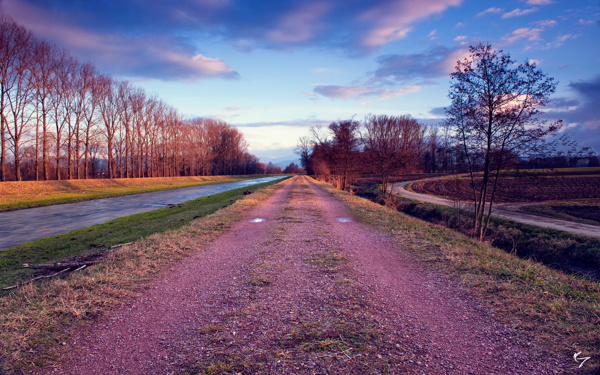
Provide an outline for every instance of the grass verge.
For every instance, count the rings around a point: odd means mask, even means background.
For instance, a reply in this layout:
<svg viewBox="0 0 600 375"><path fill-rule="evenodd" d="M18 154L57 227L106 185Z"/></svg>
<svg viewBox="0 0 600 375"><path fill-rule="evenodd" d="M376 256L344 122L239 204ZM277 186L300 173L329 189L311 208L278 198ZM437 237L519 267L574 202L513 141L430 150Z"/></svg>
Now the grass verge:
<svg viewBox="0 0 600 375"><path fill-rule="evenodd" d="M0 289L12 285L20 283L32 277L34 270L21 268L23 264L51 263L69 258L85 256L90 254L107 251L110 246L135 241L156 233L177 229L189 223L195 219L203 217L231 204L242 197L245 190L254 191L271 183L265 183L237 189L222 193L143 213L121 218L105 223L40 240L30 242L26 244L0 251Z"/></svg>
<svg viewBox="0 0 600 375"><path fill-rule="evenodd" d="M487 231L487 241L492 245L505 251L525 258L534 260L558 269L574 271L596 278L600 277L600 239L570 234L566 232L524 224L513 221L496 218L492 218ZM472 214L466 211L444 206L421 202L398 196L380 198L371 190L364 196L378 203L425 221L435 224L442 225L468 235L472 230Z"/></svg>
<svg viewBox="0 0 600 375"><path fill-rule="evenodd" d="M256 178L265 176L192 176L186 177L104 179L45 181L10 181L0 183L0 211L4 211L43 206L116 196L125 195L195 186L237 181Z"/></svg>
<svg viewBox="0 0 600 375"><path fill-rule="evenodd" d="M593 200L582 200L562 202L556 202L523 206L521 209L524 211L544 216L552 217L594 225L600 225L600 199Z"/></svg>
<svg viewBox="0 0 600 375"><path fill-rule="evenodd" d="M178 229L171 229L161 233L152 235L109 253L103 262L62 278L58 278L27 285L0 299L0 374L20 374L45 365L54 360L69 348L61 345L78 327L96 320L112 307L131 299L142 285L166 270L175 261L201 250L236 222L245 211L263 201L279 185L271 186L264 184L245 188L256 192L243 198L242 191L223 193L210 209L200 213L202 199L191 202L188 208L190 221L185 222L176 220ZM147 223L142 214L138 217L140 223ZM164 221L171 214L167 211L165 217L156 221ZM210 212L214 213L194 220L195 216L206 215ZM125 238L115 239L116 243L128 240ZM80 250L88 251L86 246Z"/></svg>
<svg viewBox="0 0 600 375"><path fill-rule="evenodd" d="M476 242L467 237L443 227L430 224L396 211L338 190L328 185L317 182L337 198L345 202L350 210L362 221L382 230L398 241L399 246L412 252L419 261L459 281L481 303L491 309L498 320L514 329L529 341L535 342L573 363L573 373L594 374L600 372L600 338L597 333L600 322L600 284L587 279L566 274L530 260L521 258L489 245ZM579 351L583 357L591 357L580 370L572 356Z"/></svg>

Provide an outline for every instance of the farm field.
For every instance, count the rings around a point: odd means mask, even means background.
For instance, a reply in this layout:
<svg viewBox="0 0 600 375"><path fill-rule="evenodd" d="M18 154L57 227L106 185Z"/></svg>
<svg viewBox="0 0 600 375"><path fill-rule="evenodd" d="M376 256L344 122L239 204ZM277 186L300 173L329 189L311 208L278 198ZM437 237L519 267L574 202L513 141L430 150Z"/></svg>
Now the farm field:
<svg viewBox="0 0 600 375"><path fill-rule="evenodd" d="M600 224L600 168L579 168L552 170L526 171L516 173L512 172L500 181L496 197L496 203L539 203L537 204L524 204L520 210L540 215L554 217L591 224ZM465 201L470 200L470 181L466 176L417 182L410 185L410 189L419 193L430 194Z"/></svg>

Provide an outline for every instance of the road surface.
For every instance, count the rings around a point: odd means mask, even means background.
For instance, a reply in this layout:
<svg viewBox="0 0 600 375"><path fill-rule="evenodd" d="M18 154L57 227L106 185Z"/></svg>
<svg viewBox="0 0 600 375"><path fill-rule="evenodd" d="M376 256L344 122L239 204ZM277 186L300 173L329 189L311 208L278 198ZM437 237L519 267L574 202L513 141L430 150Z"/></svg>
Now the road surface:
<svg viewBox="0 0 600 375"><path fill-rule="evenodd" d="M256 179L154 192L137 194L72 203L18 210L14 211L0 212L0 250L6 249L32 241L103 223L122 217L166 207L175 204L203 197L282 178L281 176L275 176Z"/></svg>
<svg viewBox="0 0 600 375"><path fill-rule="evenodd" d="M409 253L387 236L354 219L343 204L304 177L296 177L283 183L270 197L245 213L233 227L210 245L201 249L144 289L135 300L109 313L95 324L87 326L64 344L66 356L60 364L40 370L39 374L181 374L185 373L302 374L528 374L565 374L556 355L544 353L532 343L522 343L515 332L495 322L490 313L478 307L456 283L417 264Z"/></svg>
<svg viewBox="0 0 600 375"><path fill-rule="evenodd" d="M504 219L511 220L526 224L548 228L564 231L578 235L600 238L600 227L598 226L553 218L523 212L519 209L523 204L496 204L492 211L492 216ZM401 196L423 202L427 202L446 206L455 207L457 203L452 200L426 194L422 194L410 191L405 188L408 185L417 181L405 181L407 182L396 183L393 187L393 192ZM462 202L461 208L469 210L469 204Z"/></svg>

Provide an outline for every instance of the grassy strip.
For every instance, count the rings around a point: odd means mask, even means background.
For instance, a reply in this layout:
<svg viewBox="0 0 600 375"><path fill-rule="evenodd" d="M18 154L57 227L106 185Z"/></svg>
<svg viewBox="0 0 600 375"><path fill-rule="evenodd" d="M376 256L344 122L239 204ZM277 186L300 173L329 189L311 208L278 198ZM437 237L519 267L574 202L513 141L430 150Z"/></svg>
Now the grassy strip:
<svg viewBox="0 0 600 375"><path fill-rule="evenodd" d="M150 236L109 253L107 259L102 263L72 274L65 278L59 278L25 286L13 293L0 299L0 374L19 374L56 360L62 353L70 350L68 345L61 345L79 327L97 320L112 307L131 299L142 285L168 269L173 262L199 251L204 248L224 231L230 228L249 209L263 201L281 185L272 185L267 187L254 186L244 189L256 192L232 203L235 199L243 197L239 192L233 195L226 193L221 194L220 204L227 207L172 230ZM198 211L190 207L192 217L198 215Z"/></svg>
<svg viewBox="0 0 600 375"><path fill-rule="evenodd" d="M549 217L553 217L592 225L600 225L600 200L591 200L584 200L561 202L556 202L523 206L521 208L523 211Z"/></svg>
<svg viewBox="0 0 600 375"><path fill-rule="evenodd" d="M600 239L575 235L566 232L534 226L498 218L492 218L487 233L487 238L491 245L524 258L529 258L556 268L575 270L596 273L600 268ZM473 220L471 213L450 207L421 202L407 198L397 196L384 198L378 197L372 192L366 196L376 202L414 217L436 224L442 225L467 235L471 233Z"/></svg>
<svg viewBox="0 0 600 375"><path fill-rule="evenodd" d="M254 191L272 183L263 183L201 198L172 206L117 219L106 223L70 232L57 236L35 241L5 250L0 251L0 288L19 283L31 278L34 271L22 268L22 264L50 263L77 256L84 256L92 253L103 252L113 245L135 241L153 234L179 228L195 219L208 215L223 207L227 206L242 197L242 193L247 190Z"/></svg>
<svg viewBox="0 0 600 375"><path fill-rule="evenodd" d="M4 211L66 203L94 199L147 192L164 190L237 181L257 178L265 176L199 176L193 177L138 178L124 179L101 179L79 180L4 182L0 183L0 211Z"/></svg>
<svg viewBox="0 0 600 375"><path fill-rule="evenodd" d="M401 213L319 183L332 194L346 203L350 210L364 222L386 232L398 241L399 246L409 250L423 263L453 277L468 288L468 292L493 311L498 320L519 332L530 341L536 342L563 357L565 362L572 361L574 373L578 364L573 361L573 354L580 352L590 359L579 373L595 373L600 370L600 338L597 333L600 322L600 284L589 280L567 275L530 260L523 259L491 246L477 242L446 228L429 224Z"/></svg>

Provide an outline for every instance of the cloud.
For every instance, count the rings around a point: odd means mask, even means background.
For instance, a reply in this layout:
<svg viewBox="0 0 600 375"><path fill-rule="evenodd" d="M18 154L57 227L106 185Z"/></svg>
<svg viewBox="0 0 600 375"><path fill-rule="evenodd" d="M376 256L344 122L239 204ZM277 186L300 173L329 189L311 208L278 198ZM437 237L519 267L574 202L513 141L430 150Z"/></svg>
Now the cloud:
<svg viewBox="0 0 600 375"><path fill-rule="evenodd" d="M327 3L309 3L306 5L292 10L287 14L281 17L276 28L267 33L268 38L275 42L304 42L310 40L323 28L320 21L325 14L329 11L330 7Z"/></svg>
<svg viewBox="0 0 600 375"><path fill-rule="evenodd" d="M464 42L467 38L468 40L468 37L464 35L460 35L462 36L458 36L453 39L453 41L458 42Z"/></svg>
<svg viewBox="0 0 600 375"><path fill-rule="evenodd" d="M420 86L406 86L399 89L393 89L376 87L362 86L350 86L328 85L318 85L314 88L313 92L319 95L327 97L331 99L355 99L369 97L377 97L381 99L385 99L393 97L400 96L420 91Z"/></svg>
<svg viewBox="0 0 600 375"><path fill-rule="evenodd" d="M166 80L195 80L205 78L239 78L238 73L220 59L208 57L195 52L195 49L175 37L165 34L158 34L138 36L129 36L120 34L88 30L69 23L60 17L53 23L48 23L46 13L40 9L29 5L12 2L8 2L12 11L18 15L17 21L38 35L47 39L61 42L60 46L66 48L76 57L83 61L91 60L102 71L109 71L129 77L144 78L152 78Z"/></svg>
<svg viewBox="0 0 600 375"><path fill-rule="evenodd" d="M530 41L537 41L541 40L540 34L544 30L537 28L532 29L530 28L520 28L514 31L508 36L506 36L502 39L509 44L511 44L521 39L524 39Z"/></svg>
<svg viewBox="0 0 600 375"><path fill-rule="evenodd" d="M382 0L373 2L338 0L314 0L244 1L222 0L179 0L175 2L160 0L147 0L142 3L136 0L107 1L37 0L1 0L2 10L26 25L37 25L39 30L46 31L61 27L69 27L75 32L79 32L98 35L102 38L121 38L127 40L126 44L136 40L151 40L159 36L170 35L171 43L196 47L199 40L206 37L224 42L243 50L250 50L258 48L281 49L309 46L333 48L354 56L372 52L385 44L405 38L417 23L444 12L451 7L459 6L464 0ZM70 47L63 35L54 34L52 42ZM188 52L190 58L198 53Z"/></svg>
<svg viewBox="0 0 600 375"><path fill-rule="evenodd" d="M504 10L500 8L492 7L493 8L489 8L477 14L476 17L482 17L488 14L494 14L503 12Z"/></svg>
<svg viewBox="0 0 600 375"><path fill-rule="evenodd" d="M535 23L541 27L553 27L558 25L558 22L554 20L543 20L541 21L537 21L539 22Z"/></svg>
<svg viewBox="0 0 600 375"><path fill-rule="evenodd" d="M360 45L367 49L375 49L386 43L405 38L412 29L415 23L427 18L432 15L442 13L451 6L457 6L461 4L463 0L429 0L416 2L404 0L389 0L378 6L373 6L357 16L356 20L360 23L369 25L366 36L360 40Z"/></svg>
<svg viewBox="0 0 600 375"><path fill-rule="evenodd" d="M594 25L598 22L593 20L588 20L580 19L578 22L578 24L583 25Z"/></svg>
<svg viewBox="0 0 600 375"><path fill-rule="evenodd" d="M553 3L553 1L551 0L526 0L525 2L529 5L548 5Z"/></svg>
<svg viewBox="0 0 600 375"><path fill-rule="evenodd" d="M426 80L441 77L447 75L454 70L457 61L466 55L466 50L458 48L449 48L439 45L428 50L422 53L401 55L397 54L389 55L384 55L378 58L379 67L373 74L372 80L377 81L381 81L391 79L397 82L404 82L416 80Z"/></svg>
<svg viewBox="0 0 600 375"><path fill-rule="evenodd" d="M560 35L555 38L555 40L546 44L545 49L557 48L562 46L564 45L566 41L578 38L581 35L565 34L564 35Z"/></svg>
<svg viewBox="0 0 600 375"><path fill-rule="evenodd" d="M569 85L570 90L575 94L576 99L559 98L553 99L550 103L547 110L544 111L545 117L556 119L562 119L568 124L578 124L583 130L587 130L589 139L597 139L600 144L600 137L597 136L600 129L600 75L586 81L571 82ZM600 151L600 147L597 151Z"/></svg>
<svg viewBox="0 0 600 375"><path fill-rule="evenodd" d="M524 9L523 10L518 8L513 10L513 11L503 14L502 18L505 19L515 17L522 16L535 12L539 10L539 8L535 7L536 8Z"/></svg>
<svg viewBox="0 0 600 375"><path fill-rule="evenodd" d="M600 129L600 75L588 81L573 82L568 86L582 98L582 104L579 110L576 111L586 128L593 129Z"/></svg>

